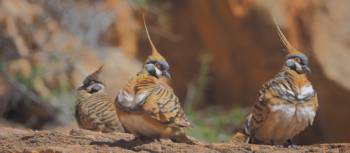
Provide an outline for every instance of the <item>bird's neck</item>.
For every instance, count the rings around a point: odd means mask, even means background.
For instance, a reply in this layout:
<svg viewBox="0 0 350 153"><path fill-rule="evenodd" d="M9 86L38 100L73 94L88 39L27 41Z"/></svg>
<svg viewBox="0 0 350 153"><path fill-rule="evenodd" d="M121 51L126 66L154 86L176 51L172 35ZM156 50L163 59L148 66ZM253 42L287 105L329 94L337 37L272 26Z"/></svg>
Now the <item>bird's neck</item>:
<svg viewBox="0 0 350 153"><path fill-rule="evenodd" d="M144 75L149 75L149 72L144 68L142 68L141 71L140 70L137 74L137 76Z"/></svg>
<svg viewBox="0 0 350 153"><path fill-rule="evenodd" d="M158 82L165 87L170 90L174 90L171 88L171 80L165 77L160 77L159 79L158 77Z"/></svg>
<svg viewBox="0 0 350 153"><path fill-rule="evenodd" d="M285 66L281 69L283 70L279 73L281 74L288 78L292 80L295 86L296 85L297 87L301 87L305 86L305 85L310 83L308 79L306 74L302 73L299 73L294 70L293 70L286 66Z"/></svg>

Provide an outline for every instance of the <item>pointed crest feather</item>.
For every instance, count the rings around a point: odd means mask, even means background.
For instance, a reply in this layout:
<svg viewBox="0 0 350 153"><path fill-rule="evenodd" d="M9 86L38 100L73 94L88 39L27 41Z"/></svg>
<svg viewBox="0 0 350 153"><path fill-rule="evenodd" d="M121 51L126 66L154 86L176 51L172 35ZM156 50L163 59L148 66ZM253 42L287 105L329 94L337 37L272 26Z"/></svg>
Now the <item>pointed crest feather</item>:
<svg viewBox="0 0 350 153"><path fill-rule="evenodd" d="M104 64L103 64L93 73L95 74L99 74L103 68L104 66Z"/></svg>
<svg viewBox="0 0 350 153"><path fill-rule="evenodd" d="M152 49L152 53L150 57L148 58L159 60L165 60L163 56L159 53L154 44L150 36L147 26L145 19L145 17L143 14L143 21L147 36L147 37Z"/></svg>
<svg viewBox="0 0 350 153"><path fill-rule="evenodd" d="M90 81L101 81L99 75L100 74L102 69L103 69L104 65L101 65L97 70L86 77L83 82L84 85L88 84Z"/></svg>
<svg viewBox="0 0 350 153"><path fill-rule="evenodd" d="M97 79L99 74L100 74L104 66L105 65L101 65L97 70L90 75L91 76Z"/></svg>
<svg viewBox="0 0 350 153"><path fill-rule="evenodd" d="M283 44L286 48L288 53L291 54L295 53L296 52L300 52L292 46L283 33L280 27L277 23L277 21L275 17L273 17L273 20L277 30L277 32L279 36L279 37Z"/></svg>

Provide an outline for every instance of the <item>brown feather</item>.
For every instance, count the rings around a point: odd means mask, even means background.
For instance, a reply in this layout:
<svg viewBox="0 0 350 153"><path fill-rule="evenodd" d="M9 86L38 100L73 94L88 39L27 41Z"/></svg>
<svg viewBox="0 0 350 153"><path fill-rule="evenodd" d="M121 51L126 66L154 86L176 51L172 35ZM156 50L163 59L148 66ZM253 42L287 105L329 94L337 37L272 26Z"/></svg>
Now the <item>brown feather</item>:
<svg viewBox="0 0 350 153"><path fill-rule="evenodd" d="M98 82L102 83L100 79L99 80L99 75L103 67L103 65L99 67L100 68L85 78L84 85L79 88L77 92L77 98L75 106L75 117L80 128L96 131L107 132L122 132L124 131L119 121L116 110L115 104L112 99L104 89L91 93L87 90L87 86L95 84Z"/></svg>
<svg viewBox="0 0 350 153"><path fill-rule="evenodd" d="M307 77L304 73L300 73L286 65L284 65L281 71L273 78L264 84L259 93L258 98L250 114L247 118L244 127L244 134L249 135L250 140L254 143L263 142L261 143L284 144L287 140L291 140L296 135L303 131L306 127L311 125L314 119L318 105L317 95ZM284 46L287 48L289 57L293 54L303 54L294 48L289 42L275 20L274 22L279 36Z"/></svg>
<svg viewBox="0 0 350 153"><path fill-rule="evenodd" d="M118 105L118 115L122 123L127 130L137 135L149 137L162 137L169 138L174 136L183 134L183 128L191 126L187 119L182 109L177 97L172 90L169 90L170 86L165 86L156 78L147 74L140 74L136 77L129 81L128 85L123 88L126 91L131 91L130 94L136 95L143 92L148 93L147 98L142 102L142 106L140 106L140 110L127 112L125 107L124 109L122 105ZM145 125L141 128L139 124Z"/></svg>
<svg viewBox="0 0 350 153"><path fill-rule="evenodd" d="M116 100L119 118L126 130L138 136L142 136L152 138L167 138L179 140L184 140L185 136L184 129L191 126L187 119L184 112L181 107L179 100L168 83L168 79L164 80L163 76L155 76L149 73L145 66L136 76L129 80L129 82L120 91ZM152 54L147 59L145 63L150 64L158 62L159 63L166 63L166 71L169 67L164 57L160 55L151 39L144 18L144 24L149 42L152 48Z"/></svg>
<svg viewBox="0 0 350 153"><path fill-rule="evenodd" d="M301 53L300 51L294 48L285 36L282 31L280 27L277 23L276 19L274 17L274 23L276 27L278 35L284 46L286 47L288 54L297 54Z"/></svg>
<svg viewBox="0 0 350 153"><path fill-rule="evenodd" d="M289 127L285 127L286 129L281 128L278 124L286 124L279 119L284 112L276 113L274 109L282 107L285 108L284 111L290 111L287 109L291 109L295 108L297 110L302 109L306 111L308 108L312 108L310 111L316 112L318 105L317 99L317 95L315 94L309 99L302 100L296 99L290 98L292 99L285 99L287 95L286 89L291 90L296 94L301 91L299 90L303 87L310 84L305 75L303 74L299 74L294 71L287 68L284 68L276 77L264 84L262 89L260 90L258 100L254 106L251 114L248 118L247 126L249 130L249 134L252 139L257 139L264 142L272 140L277 142L274 143L282 143L288 139L292 139L293 137L301 131L307 126L311 125L314 116L311 118L306 118L306 116L299 116L305 114L300 114L296 112L296 115L292 118L296 119L307 120L307 124L306 122L295 123L301 125L296 125L296 131L286 138L282 135L286 134ZM274 133L275 136L268 135L268 133ZM277 127L280 129L273 129Z"/></svg>
<svg viewBox="0 0 350 153"><path fill-rule="evenodd" d="M104 92L100 93L101 92L91 94L83 90L78 90L78 96L76 106L76 117L79 127L85 129L96 131L107 132L120 132L124 131L118 119L116 110L115 106L111 97Z"/></svg>

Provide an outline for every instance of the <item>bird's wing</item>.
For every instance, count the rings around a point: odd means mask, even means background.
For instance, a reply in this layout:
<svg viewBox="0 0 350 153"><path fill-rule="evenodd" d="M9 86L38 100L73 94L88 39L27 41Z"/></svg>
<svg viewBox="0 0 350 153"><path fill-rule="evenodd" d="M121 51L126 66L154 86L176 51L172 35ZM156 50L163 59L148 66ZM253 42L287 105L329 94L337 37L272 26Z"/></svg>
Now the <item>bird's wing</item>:
<svg viewBox="0 0 350 153"><path fill-rule="evenodd" d="M129 80L128 84L121 89L120 90L117 96L116 103L117 107L125 111L135 111L141 108L139 107L143 105L139 103L142 103L146 95L147 97L148 93L139 93L137 96L134 90L135 85L138 78L136 77Z"/></svg>
<svg viewBox="0 0 350 153"><path fill-rule="evenodd" d="M80 110L79 105L75 105L75 117L77 122L79 126L83 124L80 117Z"/></svg>
<svg viewBox="0 0 350 153"><path fill-rule="evenodd" d="M313 97L310 99L309 104L310 105L313 107L314 111L317 111L319 104L318 105L318 100L317 93L315 93Z"/></svg>
<svg viewBox="0 0 350 153"><path fill-rule="evenodd" d="M87 99L88 103L87 108L88 106L89 114L95 114L94 118L95 117L98 118L102 122L109 121L107 120L115 119L116 109L112 106L114 105L111 98L105 93L97 93Z"/></svg>
<svg viewBox="0 0 350 153"><path fill-rule="evenodd" d="M245 131L250 135L254 135L254 131L260 127L264 122L267 118L271 110L271 106L283 103L287 103L289 98L290 102L294 99L294 95L291 82L289 82L284 78L275 78L263 84L263 88L259 91L259 93L257 101L254 106L251 113L247 118L247 120L245 124Z"/></svg>
<svg viewBox="0 0 350 153"><path fill-rule="evenodd" d="M88 102L87 103L88 99L94 94L92 94L83 89L79 89L77 92L77 98L75 103L75 107L76 109L75 114L76 116L83 115L88 115L88 111L87 110L89 109L87 104Z"/></svg>
<svg viewBox="0 0 350 153"><path fill-rule="evenodd" d="M139 76L135 83L134 89L136 94L135 99L135 103L136 101L140 107L141 105L141 111L143 111L152 118L160 122L160 123L178 126L181 127L189 127L190 125L180 104L178 97L174 93L172 89L168 86L163 85L158 79L147 75Z"/></svg>
<svg viewBox="0 0 350 153"><path fill-rule="evenodd" d="M318 106L318 101L317 94L315 91L315 94L307 101L306 101L304 105L306 105L313 108L313 111L316 112L318 108L319 104ZM311 121L310 119L309 125L312 125L314 120L313 118Z"/></svg>

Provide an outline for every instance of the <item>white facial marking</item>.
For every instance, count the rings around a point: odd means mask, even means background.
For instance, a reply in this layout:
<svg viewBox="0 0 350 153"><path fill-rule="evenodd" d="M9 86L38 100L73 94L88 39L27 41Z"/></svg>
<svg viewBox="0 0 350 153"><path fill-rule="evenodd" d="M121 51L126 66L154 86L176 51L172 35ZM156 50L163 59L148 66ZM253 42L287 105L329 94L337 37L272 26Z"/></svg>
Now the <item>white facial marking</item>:
<svg viewBox="0 0 350 153"><path fill-rule="evenodd" d="M299 63L295 62L296 70L298 71L302 71L302 67Z"/></svg>
<svg viewBox="0 0 350 153"><path fill-rule="evenodd" d="M99 86L101 89L102 91L104 89L104 85L103 85L100 83L95 83L91 85L86 88L88 92L89 91L93 91L92 90L94 87ZM99 91L100 91L100 90L99 89Z"/></svg>
<svg viewBox="0 0 350 153"><path fill-rule="evenodd" d="M155 66L156 74L157 76L161 76L162 74L162 72L156 67Z"/></svg>

